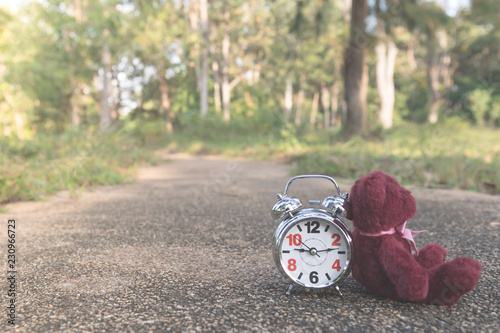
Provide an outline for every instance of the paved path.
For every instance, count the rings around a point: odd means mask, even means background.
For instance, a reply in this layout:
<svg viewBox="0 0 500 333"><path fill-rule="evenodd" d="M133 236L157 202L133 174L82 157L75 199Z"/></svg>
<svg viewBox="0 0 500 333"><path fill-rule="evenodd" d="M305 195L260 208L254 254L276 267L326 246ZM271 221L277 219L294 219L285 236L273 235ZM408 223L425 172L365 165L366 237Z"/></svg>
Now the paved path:
<svg viewBox="0 0 500 333"><path fill-rule="evenodd" d="M173 156L168 164L140 170L139 180L133 184L98 188L87 192L78 200L68 199L64 193L45 202L17 203L3 207L9 211L0 215L3 227L0 233L5 263L7 218L15 218L18 262L17 332L85 331L155 331L190 332L200 331L237 332L431 331L450 332L454 331L493 332L499 328L499 261L500 197L459 191L413 189L418 204L418 215L408 224L414 230L430 230L416 238L417 246L436 241L449 250L448 258L470 256L480 261L484 269L478 286L454 307L439 307L391 301L374 296L349 277L342 285L343 298L334 291L315 293L299 290L286 297L287 282L279 274L273 263L270 247L275 224L268 215L277 193L282 192L289 175L289 167L278 163L228 160L205 157ZM305 197L321 199L328 194L329 182L294 183L290 191ZM2 292L3 306L7 305L7 281L3 280ZM0 326L0 332L9 327L4 313Z"/></svg>

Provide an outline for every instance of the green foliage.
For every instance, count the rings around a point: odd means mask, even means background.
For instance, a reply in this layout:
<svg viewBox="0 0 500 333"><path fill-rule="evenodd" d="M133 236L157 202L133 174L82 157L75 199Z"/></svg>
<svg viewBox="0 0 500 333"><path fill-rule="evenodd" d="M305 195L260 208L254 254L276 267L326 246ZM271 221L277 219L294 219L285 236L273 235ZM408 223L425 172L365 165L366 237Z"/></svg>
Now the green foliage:
<svg viewBox="0 0 500 333"><path fill-rule="evenodd" d="M483 89L476 89L471 92L468 95L471 110L477 125L484 126L485 121L485 117L490 105L490 93Z"/></svg>
<svg viewBox="0 0 500 333"><path fill-rule="evenodd" d="M262 159L273 159L292 162L295 166L295 174L327 174L335 177L355 179L371 171L379 169L393 175L404 184L428 187L455 188L495 193L500 193L500 132L488 129L472 127L461 118L452 118L437 125L423 125L401 124L388 131L373 132L371 136L363 137L355 137L346 142L340 131L299 131L278 119L273 126L257 128L250 132L246 127L228 125L220 121L212 120L210 127L205 129L201 123L194 132L176 134L168 146L169 151L209 154L213 153Z"/></svg>
<svg viewBox="0 0 500 333"><path fill-rule="evenodd" d="M137 165L143 161L153 161L149 150L141 145L141 135L132 130L123 130L113 135L107 135L95 129L88 129L80 132L66 132L59 136L39 134L32 139L22 142L15 139L1 138L0 165L0 203L21 200L37 200L42 199L47 195L63 190L68 190L72 196L78 196L81 191L90 186L105 184L111 185L129 181L134 176ZM150 134L155 135L152 130Z"/></svg>

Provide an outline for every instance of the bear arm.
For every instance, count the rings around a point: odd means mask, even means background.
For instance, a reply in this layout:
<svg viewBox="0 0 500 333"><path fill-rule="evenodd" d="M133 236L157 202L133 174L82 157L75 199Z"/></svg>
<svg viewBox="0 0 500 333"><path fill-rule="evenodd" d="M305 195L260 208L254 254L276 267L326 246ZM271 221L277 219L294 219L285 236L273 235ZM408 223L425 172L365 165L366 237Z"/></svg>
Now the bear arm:
<svg viewBox="0 0 500 333"><path fill-rule="evenodd" d="M404 248L403 244L393 237L385 237L380 248L380 260L387 276L395 288L400 299L411 301L418 301L426 298L428 291L428 271L416 262L414 257L408 249Z"/></svg>
<svg viewBox="0 0 500 333"><path fill-rule="evenodd" d="M419 253L414 255L417 262L424 268L429 269L436 267L440 265L444 262L447 251L438 244L431 243L426 245L420 249Z"/></svg>

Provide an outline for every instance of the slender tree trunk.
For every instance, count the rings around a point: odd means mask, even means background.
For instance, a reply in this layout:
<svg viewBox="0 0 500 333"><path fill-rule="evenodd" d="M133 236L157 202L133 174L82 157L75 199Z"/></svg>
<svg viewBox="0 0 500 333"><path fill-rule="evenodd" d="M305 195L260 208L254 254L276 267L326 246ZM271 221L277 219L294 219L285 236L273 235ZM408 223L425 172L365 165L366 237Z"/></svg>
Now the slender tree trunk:
<svg viewBox="0 0 500 333"><path fill-rule="evenodd" d="M69 69L69 78L71 90L70 102L71 108L70 112L71 124L72 127L75 131L81 123L80 113L81 115L80 103L79 94L80 96L79 88L79 84L76 77L76 69L74 64L70 62ZM86 3L82 4L81 0L66 0L65 4L68 8L72 8L73 16L78 23L82 23L84 19L84 7ZM75 49L71 42L70 37L70 31L64 29L63 36L65 46L65 50L72 60L74 56Z"/></svg>
<svg viewBox="0 0 500 333"><path fill-rule="evenodd" d="M214 85L214 97L215 110L218 115L221 111L221 88L219 70L219 65L218 61L214 59L212 62L212 66Z"/></svg>
<svg viewBox="0 0 500 333"><path fill-rule="evenodd" d="M285 86L284 103L283 101L284 110L285 120L287 123L290 119L292 111L293 105L293 87L292 80L290 76L288 76L286 80Z"/></svg>
<svg viewBox="0 0 500 333"><path fill-rule="evenodd" d="M189 18L190 26L192 33L198 33L198 21L200 9L199 8L199 1L190 1L188 7L188 14ZM190 62L190 67L194 68L196 79L197 87L198 91L201 91L201 72L199 55L199 51L196 47L192 47L189 54L189 58L195 60Z"/></svg>
<svg viewBox="0 0 500 333"><path fill-rule="evenodd" d="M324 114L324 128L327 129L330 127L330 94L327 87L325 83L321 83L321 102Z"/></svg>
<svg viewBox="0 0 500 333"><path fill-rule="evenodd" d="M70 84L72 92L71 93L70 104L71 102L71 123L73 130L76 130L80 124L81 120L80 115L79 94L77 90L78 90L78 85L75 78L74 74L74 67L72 64L70 67Z"/></svg>
<svg viewBox="0 0 500 333"><path fill-rule="evenodd" d="M364 57L364 51L367 41L367 37L365 31L365 20L367 12L367 4L366 0L352 0L352 13L350 35L350 42L346 53L345 62L345 94L347 106L347 118L345 123L347 136L360 134L364 131L367 122L366 117L366 95L367 91L368 75Z"/></svg>
<svg viewBox="0 0 500 333"><path fill-rule="evenodd" d="M103 32L103 43L101 53L101 61L103 74L102 77L102 85L100 93L100 123L99 123L101 131L107 131L111 124L111 117L109 103L108 99L109 97L109 75L111 64L111 53L108 44L109 31L106 27Z"/></svg>
<svg viewBox="0 0 500 333"><path fill-rule="evenodd" d="M433 22L429 21L428 26L429 30L427 48L428 48L427 61L428 96L429 104L429 110L428 121L432 124L437 123L439 111L442 103L442 99L439 84L439 46Z"/></svg>
<svg viewBox="0 0 500 333"><path fill-rule="evenodd" d="M338 113L339 107L340 81L335 79L332 85L331 92L332 90L331 97L331 119L330 123L332 127L335 127L337 124Z"/></svg>
<svg viewBox="0 0 500 333"><path fill-rule="evenodd" d="M385 33L384 36L379 35L379 40L375 50L377 58L376 72L377 76L377 86L380 98L381 105L379 113L379 120L385 130L386 129L391 128L393 124L393 112L395 100L394 75L394 69L396 56L398 51L396 45L390 40L386 40Z"/></svg>
<svg viewBox="0 0 500 333"><path fill-rule="evenodd" d="M305 77L304 75L301 75L300 80L300 85L299 90L297 94L297 104L295 116L295 125L299 126L301 124L302 120L302 113L303 105L305 97L304 87Z"/></svg>
<svg viewBox="0 0 500 333"><path fill-rule="evenodd" d="M222 43L222 103L223 115L224 121L229 122L230 120L230 97L231 91L229 79L229 57L230 45L229 22L230 14L228 9L226 9L224 15L225 20L224 27L224 33Z"/></svg>
<svg viewBox="0 0 500 333"><path fill-rule="evenodd" d="M208 74L209 68L208 64L209 50L209 36L208 7L207 0L200 0L200 21L203 38L202 44L203 43L201 52L202 56L201 65L200 92L200 112L202 117L206 115L208 111Z"/></svg>
<svg viewBox="0 0 500 333"><path fill-rule="evenodd" d="M112 78L111 83L111 87L110 98L112 101L111 110L110 115L111 113L111 119L114 124L118 123L120 119L120 110L122 105L121 96L121 91L118 79L117 78L117 73L115 70L111 70L111 76Z"/></svg>
<svg viewBox="0 0 500 333"><path fill-rule="evenodd" d="M169 94L169 84L167 79L165 76L165 71L159 71L160 80L159 88L161 96L161 103L162 109L164 113L164 117L167 131L170 135L173 131L171 112L171 104Z"/></svg>
<svg viewBox="0 0 500 333"><path fill-rule="evenodd" d="M315 92L313 96L311 111L310 120L310 124L311 128L315 128L316 126L316 121L319 103L319 92Z"/></svg>
<svg viewBox="0 0 500 333"><path fill-rule="evenodd" d="M80 109L78 95L78 85L77 81L75 77L75 65L71 62L69 65L69 80L71 92L70 99L70 111L71 125L73 130L77 129L80 123ZM70 37L69 38L70 33L67 29L63 33L65 46L65 50L68 55L72 60L74 49L71 44Z"/></svg>
<svg viewBox="0 0 500 333"><path fill-rule="evenodd" d="M444 31L439 32L439 43L440 47L443 52L440 60L440 77L442 77L444 94L444 98L449 104L449 96L451 87L453 83L452 77L456 67L452 66L452 62L449 50L448 39L447 33Z"/></svg>

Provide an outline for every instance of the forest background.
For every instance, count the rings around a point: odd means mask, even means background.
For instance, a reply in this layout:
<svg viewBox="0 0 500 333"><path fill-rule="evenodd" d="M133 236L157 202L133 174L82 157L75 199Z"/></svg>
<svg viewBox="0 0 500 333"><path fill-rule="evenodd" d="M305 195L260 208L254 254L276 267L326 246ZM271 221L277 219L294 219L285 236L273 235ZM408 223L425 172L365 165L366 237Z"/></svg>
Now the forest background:
<svg viewBox="0 0 500 333"><path fill-rule="evenodd" d="M29 0L0 2L0 203L21 200L37 200L63 189L76 196L86 187L98 184L113 184L132 180L139 164L165 162L153 151L217 154L293 162L295 173L323 173L337 177L356 178L377 168L386 171L405 184L434 187L452 187L492 193L500 192L500 2L493 0L435 1L413 0L213 0Z"/></svg>

